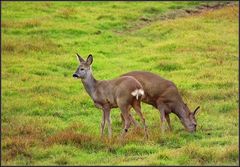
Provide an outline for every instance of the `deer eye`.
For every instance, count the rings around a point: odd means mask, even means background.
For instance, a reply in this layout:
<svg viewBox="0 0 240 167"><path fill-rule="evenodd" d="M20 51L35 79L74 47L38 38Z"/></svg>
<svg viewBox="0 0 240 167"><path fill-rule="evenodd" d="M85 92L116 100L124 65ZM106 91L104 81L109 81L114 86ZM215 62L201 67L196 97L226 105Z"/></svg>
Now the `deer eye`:
<svg viewBox="0 0 240 167"><path fill-rule="evenodd" d="M82 71L85 69L83 68L79 69Z"/></svg>

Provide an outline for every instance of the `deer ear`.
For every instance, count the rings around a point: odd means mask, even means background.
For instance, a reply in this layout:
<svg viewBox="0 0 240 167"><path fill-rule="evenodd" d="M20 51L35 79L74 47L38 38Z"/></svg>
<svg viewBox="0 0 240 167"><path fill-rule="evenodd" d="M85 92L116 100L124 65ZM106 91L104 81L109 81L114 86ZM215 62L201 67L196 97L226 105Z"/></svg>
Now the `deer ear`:
<svg viewBox="0 0 240 167"><path fill-rule="evenodd" d="M79 63L85 62L83 58L77 53L76 53L79 61L81 62Z"/></svg>
<svg viewBox="0 0 240 167"><path fill-rule="evenodd" d="M197 112L200 107L199 105L195 110L194 109L193 115L196 115Z"/></svg>
<svg viewBox="0 0 240 167"><path fill-rule="evenodd" d="M90 54L87 59L86 61L88 65L91 65L93 61L93 56Z"/></svg>

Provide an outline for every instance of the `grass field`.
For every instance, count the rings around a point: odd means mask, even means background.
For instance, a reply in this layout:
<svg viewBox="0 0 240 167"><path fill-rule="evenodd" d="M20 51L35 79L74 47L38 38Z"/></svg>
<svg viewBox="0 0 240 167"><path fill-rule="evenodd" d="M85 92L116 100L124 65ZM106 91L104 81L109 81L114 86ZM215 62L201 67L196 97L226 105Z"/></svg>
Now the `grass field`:
<svg viewBox="0 0 240 167"><path fill-rule="evenodd" d="M238 1L233 5L186 15L180 17L185 9L195 10L197 6L205 4L211 5L215 2L45 2L2 2L2 53L1 79L2 85L2 116L1 159L2 165L239 165L239 148L238 74L238 63L239 57L238 40ZM113 141L100 141L100 125L102 112L96 108L79 80L74 80L72 76L78 65L75 53L77 52L85 58L91 53L94 58L92 69L95 77L99 79L112 79L124 73L134 70L150 71L174 82L179 89L184 100L192 110L200 104L200 111L197 117L198 125L197 133L191 134L186 132L178 119L174 114L170 115L174 131L161 134L160 129L160 116L158 111L149 105L143 103L142 108L149 129L150 137L147 141L143 139L143 129L130 128L124 145L117 140L122 128L119 108L111 111L113 134ZM135 118L140 122L139 117L133 112Z"/></svg>

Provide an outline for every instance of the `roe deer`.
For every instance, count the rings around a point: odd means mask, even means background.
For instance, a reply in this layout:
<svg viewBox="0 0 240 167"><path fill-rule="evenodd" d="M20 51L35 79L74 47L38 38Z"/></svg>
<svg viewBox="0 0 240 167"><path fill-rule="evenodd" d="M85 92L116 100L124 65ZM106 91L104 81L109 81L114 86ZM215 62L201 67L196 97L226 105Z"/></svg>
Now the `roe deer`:
<svg viewBox="0 0 240 167"><path fill-rule="evenodd" d="M144 126L145 135L146 139L148 136L147 131L147 127L145 123L145 119L141 111L141 98L143 97L144 93L143 89L140 83L134 78L130 76L124 76L111 80L96 80L93 76L91 69L91 65L93 61L93 56L89 55L86 61L79 55L77 54L78 59L80 62L80 64L76 71L73 75L73 77L81 79L86 91L92 99L96 107L102 109L103 112L101 126L101 138L103 135L106 120L108 124L108 129L109 139L112 135L110 115L110 109L119 107L122 115L125 120L125 124L124 129L121 136L123 137L129 129L131 122L135 122L130 114L130 110L133 106L134 109L140 117L142 122Z"/></svg>
<svg viewBox="0 0 240 167"><path fill-rule="evenodd" d="M155 74L149 72L139 71L134 71L127 73L120 76L131 76L138 80L141 84L143 88L144 92L144 96L142 99L143 102L149 104L153 106L159 110L161 114L161 121L162 123L161 128L163 133L165 130L165 122L167 121L170 130L172 130L172 128L170 122L169 114L172 113L176 114L177 116L181 121L181 122L184 126L189 132L193 132L196 131L197 122L196 121L195 116L200 106L199 106L192 112L191 113L188 107L183 101L180 94L179 93L177 88L174 83L159 76Z"/></svg>

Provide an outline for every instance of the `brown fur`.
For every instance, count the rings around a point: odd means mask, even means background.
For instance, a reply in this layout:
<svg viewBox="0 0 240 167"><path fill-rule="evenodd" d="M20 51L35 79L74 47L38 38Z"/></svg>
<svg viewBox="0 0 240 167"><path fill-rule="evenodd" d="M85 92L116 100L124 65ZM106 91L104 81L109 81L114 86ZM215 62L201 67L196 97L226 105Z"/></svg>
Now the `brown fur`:
<svg viewBox="0 0 240 167"><path fill-rule="evenodd" d="M161 119L163 125L165 121L168 123L170 130L171 128L169 114L172 113L176 114L181 121L184 126L188 131L192 132L196 130L196 126L197 124L195 118L195 114L198 108L193 112L190 112L189 108L188 107L183 101L180 94L179 93L177 88L174 83L159 76L155 74L149 72L139 71L134 71L121 75L124 76L131 76L138 80L141 84L143 88L145 95L142 101L153 106L159 110L161 114ZM161 129L164 131L164 124Z"/></svg>
<svg viewBox="0 0 240 167"><path fill-rule="evenodd" d="M110 111L113 107L114 108L120 107L121 113L125 120L125 125L124 130L122 134L124 136L130 126L131 122L130 109L133 107L135 111L139 114L144 125L145 133L146 138L147 136L147 132L144 118L141 112L140 100L142 95L140 94L137 95L141 97L138 99L130 93L138 89L143 89L140 83L134 78L130 76L124 76L111 80L97 80L93 77L90 66L93 61L92 55L89 55L86 61L78 55L78 60L79 58L80 64L74 75L72 76L76 78L80 78L85 88L85 89L92 99L96 107L102 109L103 115L101 125L101 133L102 137L106 120L108 123L108 127L109 137L111 137L112 132L111 128Z"/></svg>

